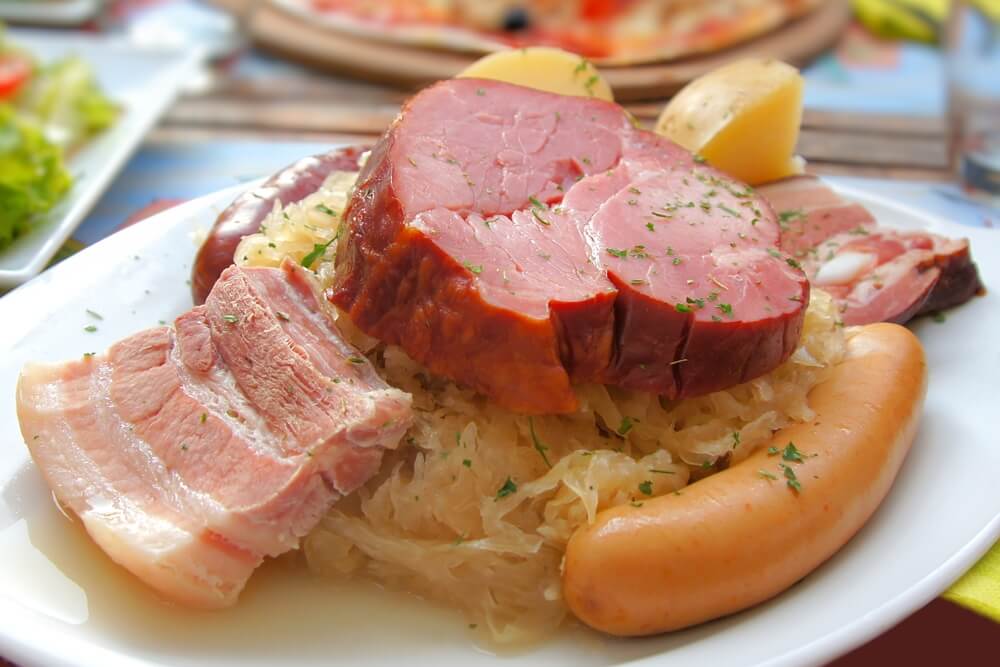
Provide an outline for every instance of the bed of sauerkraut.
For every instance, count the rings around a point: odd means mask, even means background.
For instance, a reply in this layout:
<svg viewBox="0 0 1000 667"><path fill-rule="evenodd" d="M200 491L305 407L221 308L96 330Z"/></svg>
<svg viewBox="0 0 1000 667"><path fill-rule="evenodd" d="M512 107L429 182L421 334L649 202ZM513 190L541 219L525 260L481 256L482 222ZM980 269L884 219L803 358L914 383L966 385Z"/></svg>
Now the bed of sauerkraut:
<svg viewBox="0 0 1000 667"><path fill-rule="evenodd" d="M398 348L383 345L357 331L343 315L337 321L347 338L367 354L389 383L412 393L416 421L397 450L387 454L382 471L355 494L337 503L303 543L304 558L313 571L333 577L362 577L460 607L472 623L487 629L496 642L520 642L534 639L558 627L568 613L560 591L561 562L569 535L605 508L667 494L742 459L769 440L776 429L813 417L806 395L845 354L845 338L834 304L825 293L814 289L800 345L789 360L769 374L727 390L674 402L651 394L598 385L579 386L580 409L572 415L527 417L499 408L482 397L427 372ZM333 174L319 191L298 203L275 208L258 233L243 240L235 256L242 264L276 266L285 256L310 266L324 285L332 277L335 239L354 174Z"/></svg>

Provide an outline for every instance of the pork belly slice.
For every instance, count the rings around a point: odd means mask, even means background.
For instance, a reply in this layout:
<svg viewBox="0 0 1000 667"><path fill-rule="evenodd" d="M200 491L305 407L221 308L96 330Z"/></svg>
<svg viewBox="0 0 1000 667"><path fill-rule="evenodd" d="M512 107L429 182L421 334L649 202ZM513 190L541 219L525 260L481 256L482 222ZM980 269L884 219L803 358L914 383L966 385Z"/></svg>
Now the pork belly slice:
<svg viewBox="0 0 1000 667"><path fill-rule="evenodd" d="M603 101L555 95L495 81L456 78L428 88L411 99L368 159L346 213L346 233L338 248L336 277L328 295L364 332L401 347L434 372L470 386L501 405L525 413L566 413L577 408L572 382L603 382L678 398L714 391L771 370L783 361L798 343L809 287L803 274L776 250L779 226L769 206L745 186L696 161L689 152L654 134L637 129L622 108Z"/></svg>
<svg viewBox="0 0 1000 667"><path fill-rule="evenodd" d="M116 343L106 354L60 364L28 364L18 384L18 414L22 433L33 457L61 503L78 515L95 541L109 556L165 596L196 607L222 607L233 604L253 570L267 557L293 549L335 500L359 487L378 470L384 449L394 447L411 422L410 396L383 383L365 358L338 335L303 269L288 263L281 269L231 267L225 271L204 304L178 317L173 326L146 330Z"/></svg>
<svg viewBox="0 0 1000 667"><path fill-rule="evenodd" d="M759 191L778 213L782 228L780 248L798 259L814 285L829 292L837 301L845 324L852 325L885 321L903 323L919 315L962 304L984 290L967 239L950 239L926 232L894 230L878 227L873 216L858 204L846 201L815 176L798 176L761 187Z"/></svg>

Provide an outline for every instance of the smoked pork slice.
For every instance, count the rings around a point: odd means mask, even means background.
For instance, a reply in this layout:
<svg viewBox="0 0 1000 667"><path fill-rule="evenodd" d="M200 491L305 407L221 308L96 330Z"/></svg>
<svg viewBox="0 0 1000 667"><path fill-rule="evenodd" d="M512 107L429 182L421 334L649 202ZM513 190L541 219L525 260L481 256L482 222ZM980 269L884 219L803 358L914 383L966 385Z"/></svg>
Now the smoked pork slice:
<svg viewBox="0 0 1000 667"><path fill-rule="evenodd" d="M967 239L951 239L921 231L903 231L878 227L875 218L861 205L844 200L818 178L811 176L798 176L763 186L758 190L777 212L782 229L781 248L801 262L813 285L830 293L837 301L845 324L856 325L885 321L903 323L918 315L933 312L966 302L983 289Z"/></svg>
<svg viewBox="0 0 1000 667"><path fill-rule="evenodd" d="M261 559L293 549L336 499L356 489L378 470L384 448L394 448L410 422L410 396L383 383L363 356L339 337L303 269L287 263L283 269L229 267L222 275L205 303L178 317L173 326L146 330L118 342L105 354L60 364L28 364L20 375L17 397L20 428L32 455L60 502L79 516L93 539L108 555L165 596L196 607L230 606Z"/></svg>
<svg viewBox="0 0 1000 667"><path fill-rule="evenodd" d="M361 173L345 215L346 231L338 248L336 277L328 295L364 332L400 347L434 372L472 387L503 406L526 413L566 413L577 408L573 382L603 382L678 398L706 393L755 377L778 366L796 347L808 298L808 283L796 265L778 252L779 227L771 208L749 188L696 161L691 154L667 140L636 128L620 106L597 100L562 96L494 81L457 78L437 84L413 97L375 148Z"/></svg>

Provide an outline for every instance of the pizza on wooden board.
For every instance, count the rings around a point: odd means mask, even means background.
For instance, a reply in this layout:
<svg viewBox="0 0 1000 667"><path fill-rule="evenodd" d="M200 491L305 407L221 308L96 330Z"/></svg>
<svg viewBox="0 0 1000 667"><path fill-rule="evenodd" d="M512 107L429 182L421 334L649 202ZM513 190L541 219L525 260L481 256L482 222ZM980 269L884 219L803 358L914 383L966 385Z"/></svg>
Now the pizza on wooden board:
<svg viewBox="0 0 1000 667"><path fill-rule="evenodd" d="M278 6L347 33L396 43L480 53L539 44L570 50L605 65L627 65L667 60L723 49L766 32L821 5L819 0L554 0L274 0Z"/></svg>

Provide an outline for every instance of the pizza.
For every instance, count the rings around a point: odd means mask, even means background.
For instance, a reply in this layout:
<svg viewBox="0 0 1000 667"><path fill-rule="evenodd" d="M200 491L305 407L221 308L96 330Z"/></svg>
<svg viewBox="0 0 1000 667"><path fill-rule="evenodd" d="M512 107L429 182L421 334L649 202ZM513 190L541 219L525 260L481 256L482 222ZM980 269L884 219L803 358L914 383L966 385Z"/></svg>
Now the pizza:
<svg viewBox="0 0 1000 667"><path fill-rule="evenodd" d="M554 46L581 54L599 64L620 65L662 61L723 49L768 31L820 5L822 0L587 0L273 0L280 7L349 34L403 44L476 53L539 45Z"/></svg>

